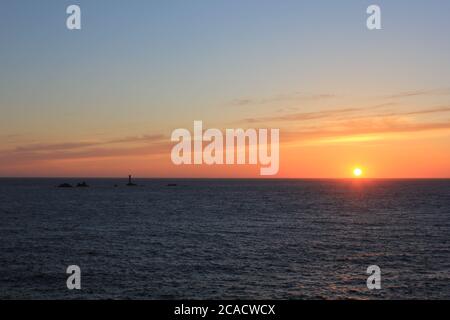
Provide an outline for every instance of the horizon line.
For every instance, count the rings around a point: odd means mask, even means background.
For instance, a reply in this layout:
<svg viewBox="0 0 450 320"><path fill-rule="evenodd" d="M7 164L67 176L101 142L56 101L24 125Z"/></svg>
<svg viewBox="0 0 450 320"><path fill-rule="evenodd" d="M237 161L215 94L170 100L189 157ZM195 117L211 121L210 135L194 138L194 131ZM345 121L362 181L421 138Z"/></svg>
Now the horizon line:
<svg viewBox="0 0 450 320"><path fill-rule="evenodd" d="M201 177L140 177L132 176L133 179L140 179L167 180L171 179L186 180L352 180L356 181L361 180L429 180L449 180L450 177L369 177L365 178L345 177L271 177ZM128 176L107 176L103 177L99 176L59 176L56 177L48 176L0 176L0 179L128 179Z"/></svg>

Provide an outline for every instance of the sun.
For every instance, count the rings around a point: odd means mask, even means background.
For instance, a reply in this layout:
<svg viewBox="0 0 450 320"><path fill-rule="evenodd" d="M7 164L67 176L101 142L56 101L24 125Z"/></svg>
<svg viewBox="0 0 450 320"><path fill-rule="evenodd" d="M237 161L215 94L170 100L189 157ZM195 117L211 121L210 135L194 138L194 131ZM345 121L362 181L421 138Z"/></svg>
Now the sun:
<svg viewBox="0 0 450 320"><path fill-rule="evenodd" d="M362 176L363 172L362 169L358 168L354 168L353 173L353 174L355 177L359 177Z"/></svg>

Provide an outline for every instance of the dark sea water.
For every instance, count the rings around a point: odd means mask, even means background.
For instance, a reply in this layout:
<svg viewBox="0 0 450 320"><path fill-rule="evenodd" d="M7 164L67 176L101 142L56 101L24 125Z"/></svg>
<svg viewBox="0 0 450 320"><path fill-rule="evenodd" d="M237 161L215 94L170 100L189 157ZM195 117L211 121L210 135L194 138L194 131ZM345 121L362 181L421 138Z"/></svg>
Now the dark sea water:
<svg viewBox="0 0 450 320"><path fill-rule="evenodd" d="M332 180L285 180L269 181L235 180L177 180L177 187L168 187L169 180L136 180L138 187L125 187L126 180L102 179L86 180L90 188L59 189L54 187L63 182L76 183L80 180L60 179L0 179L0 298L39 299L120 299L180 299L184 298L215 299L331 299L354 298L358 299L425 298L450 299L450 180L376 180L372 181ZM366 284L368 265L379 265L382 273L382 290L368 291ZM80 266L82 291L66 289L66 267L73 264Z"/></svg>

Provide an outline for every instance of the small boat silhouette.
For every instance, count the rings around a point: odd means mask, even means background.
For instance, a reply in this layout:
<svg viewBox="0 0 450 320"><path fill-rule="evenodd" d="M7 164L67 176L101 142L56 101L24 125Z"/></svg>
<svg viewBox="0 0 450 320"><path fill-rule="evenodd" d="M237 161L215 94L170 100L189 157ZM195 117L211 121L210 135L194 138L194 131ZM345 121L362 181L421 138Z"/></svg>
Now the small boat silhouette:
<svg viewBox="0 0 450 320"><path fill-rule="evenodd" d="M73 187L72 185L67 183L62 183L64 184L61 184L57 187L60 188L73 188Z"/></svg>
<svg viewBox="0 0 450 320"><path fill-rule="evenodd" d="M167 185L167 186L172 187L174 187L178 185L175 183L170 183L168 184Z"/></svg>

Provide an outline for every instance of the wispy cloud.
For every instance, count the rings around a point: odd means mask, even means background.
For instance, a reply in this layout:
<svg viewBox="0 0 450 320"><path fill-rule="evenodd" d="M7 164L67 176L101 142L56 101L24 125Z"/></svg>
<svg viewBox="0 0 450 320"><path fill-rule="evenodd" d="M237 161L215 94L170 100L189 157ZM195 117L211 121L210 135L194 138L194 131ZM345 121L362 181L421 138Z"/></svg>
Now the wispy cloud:
<svg viewBox="0 0 450 320"><path fill-rule="evenodd" d="M25 163L39 161L77 159L98 158L118 157L138 155L156 155L166 153L170 150L169 140L164 134L151 135L133 136L102 141L87 142L83 141L79 142L71 142L48 144L33 144L18 146L13 149L0 151L0 164Z"/></svg>
<svg viewBox="0 0 450 320"><path fill-rule="evenodd" d="M157 142L162 140L166 137L161 134L156 135L148 135L129 137L121 138L110 140L103 141L85 142L72 142L49 144L33 144L21 146L16 147L15 152L36 152L66 150L71 150L83 148L93 147L105 145L116 144L130 143L139 142Z"/></svg>
<svg viewBox="0 0 450 320"><path fill-rule="evenodd" d="M377 134L378 135L377 139L384 139L388 134L405 133L415 133L440 130L450 130L450 121L440 122L416 123L411 123L395 118L379 118L377 119L367 119L364 121L353 121L341 122L333 127L325 129L319 127L305 128L304 130L290 131L281 131L281 140L286 143L309 140L315 140L323 138L327 138L328 141L337 141L338 138L347 137L355 137L357 142L358 137Z"/></svg>
<svg viewBox="0 0 450 320"><path fill-rule="evenodd" d="M394 105L394 103L384 103L368 107L354 108L346 108L327 110L312 112L302 112L294 113L278 116L272 116L253 118L247 118L243 120L244 122L251 123L269 122L300 121L329 118L333 118L337 116L350 114L363 111L372 110L378 109Z"/></svg>
<svg viewBox="0 0 450 320"><path fill-rule="evenodd" d="M438 89L426 89L416 90L406 91L386 96L382 97L384 98L389 99L397 99L413 97L421 96L440 95L450 95L450 88L442 88Z"/></svg>
<svg viewBox="0 0 450 320"><path fill-rule="evenodd" d="M241 106L253 105L257 105L281 102L287 102L291 101L295 102L308 101L313 101L329 99L337 97L337 95L332 93L320 93L316 94L312 93L294 92L295 93L281 94L270 97L262 98L243 98L232 101L232 105Z"/></svg>
<svg viewBox="0 0 450 320"><path fill-rule="evenodd" d="M369 118L384 118L393 117L418 115L435 114L450 112L450 106L443 106L441 107L434 107L429 109L425 109L413 111L399 112L385 112L387 113L369 115L365 114L360 114L346 117L347 120L353 120Z"/></svg>
<svg viewBox="0 0 450 320"><path fill-rule="evenodd" d="M37 161L75 160L86 159L93 159L119 157L140 156L157 155L166 154L170 151L170 147L169 143L158 143L149 146L110 148L96 148L84 150L72 151L63 151L59 150L57 151L35 152L9 152L0 154L0 164L5 165L9 164L28 163L33 163Z"/></svg>

